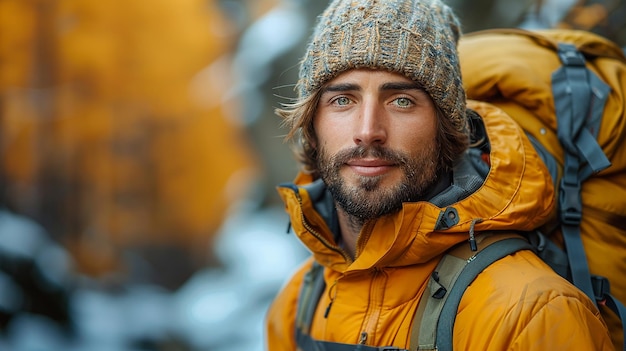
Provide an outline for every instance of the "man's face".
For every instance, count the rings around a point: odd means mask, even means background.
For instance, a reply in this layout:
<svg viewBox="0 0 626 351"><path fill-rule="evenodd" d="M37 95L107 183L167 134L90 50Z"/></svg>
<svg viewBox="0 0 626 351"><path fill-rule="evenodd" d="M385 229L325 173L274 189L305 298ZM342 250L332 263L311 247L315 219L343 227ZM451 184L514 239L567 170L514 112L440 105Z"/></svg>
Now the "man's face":
<svg viewBox="0 0 626 351"><path fill-rule="evenodd" d="M397 211L402 207L402 202L421 200L436 180L439 150L436 139L437 129L436 109L430 96L413 81L399 74L382 71L362 69L348 71L336 77L323 87L321 97L314 120L314 128L318 139L314 146L319 150L318 166L321 175L339 206L350 215L363 221Z"/></svg>

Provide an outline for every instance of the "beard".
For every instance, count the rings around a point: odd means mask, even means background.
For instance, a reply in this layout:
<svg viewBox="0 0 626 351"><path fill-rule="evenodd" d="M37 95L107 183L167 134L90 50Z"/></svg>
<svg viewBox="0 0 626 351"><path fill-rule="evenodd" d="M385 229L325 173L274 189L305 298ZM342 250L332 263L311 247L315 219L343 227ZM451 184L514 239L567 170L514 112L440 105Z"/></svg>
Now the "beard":
<svg viewBox="0 0 626 351"><path fill-rule="evenodd" d="M439 168L439 148L436 142L432 142L419 153L412 156L382 147L378 145L365 147L359 146L330 155L322 148L319 150L318 167L321 177L327 186L338 206L359 223L398 211L402 208L402 203L424 200L427 193L436 182ZM346 179L341 176L340 171L349 160L357 159L366 157L370 157L382 159L394 163L402 172L401 178L397 184L386 186L381 185L386 174L375 176L365 176L357 175L357 181L355 185L347 184Z"/></svg>

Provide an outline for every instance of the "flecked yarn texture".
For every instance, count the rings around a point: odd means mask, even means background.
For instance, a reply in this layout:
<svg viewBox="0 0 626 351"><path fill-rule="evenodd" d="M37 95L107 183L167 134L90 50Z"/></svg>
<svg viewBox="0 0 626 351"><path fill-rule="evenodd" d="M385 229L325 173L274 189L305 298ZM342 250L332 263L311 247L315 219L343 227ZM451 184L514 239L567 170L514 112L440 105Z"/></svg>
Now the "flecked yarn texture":
<svg viewBox="0 0 626 351"><path fill-rule="evenodd" d="M459 21L448 6L438 0L334 0L319 18L312 37L300 66L299 78L296 88L300 99L306 98L328 81L347 70L357 68L377 68L400 73L417 82L429 93L435 103L454 124L459 131L466 131L465 104L465 92L463 88L457 52L457 44L461 33Z"/></svg>

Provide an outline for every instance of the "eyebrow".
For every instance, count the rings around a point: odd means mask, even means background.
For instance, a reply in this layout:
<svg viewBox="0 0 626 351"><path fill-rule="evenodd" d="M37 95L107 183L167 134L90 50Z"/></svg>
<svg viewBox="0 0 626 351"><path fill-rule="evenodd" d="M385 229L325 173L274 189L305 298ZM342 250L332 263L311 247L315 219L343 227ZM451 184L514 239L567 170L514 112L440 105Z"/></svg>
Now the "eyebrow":
<svg viewBox="0 0 626 351"><path fill-rule="evenodd" d="M389 83L384 83L380 88L381 91L398 90L423 90L423 87L419 84L415 82L391 82ZM331 92L342 92L355 90L357 91L361 90L360 86L356 84L350 83L340 83L336 84L329 85L323 88L322 93Z"/></svg>
<svg viewBox="0 0 626 351"><path fill-rule="evenodd" d="M331 92L342 92L354 90L361 90L359 86L357 84L347 83L338 83L340 84L336 84L328 85L322 89L322 93Z"/></svg>

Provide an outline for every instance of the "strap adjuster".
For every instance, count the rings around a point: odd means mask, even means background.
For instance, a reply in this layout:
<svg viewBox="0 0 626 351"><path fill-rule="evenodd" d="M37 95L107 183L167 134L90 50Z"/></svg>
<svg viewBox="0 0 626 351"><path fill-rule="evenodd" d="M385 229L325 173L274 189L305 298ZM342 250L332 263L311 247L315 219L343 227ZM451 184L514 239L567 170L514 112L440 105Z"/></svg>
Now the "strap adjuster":
<svg viewBox="0 0 626 351"><path fill-rule="evenodd" d="M581 211L577 211L573 208L568 208L570 209L565 209L561 211L561 220L563 224L567 225L576 226L580 224L582 219L582 215Z"/></svg>
<svg viewBox="0 0 626 351"><path fill-rule="evenodd" d="M591 275L591 282L594 294L596 301L602 301L606 299L606 296L610 294L610 284L609 280L605 277L596 275Z"/></svg>
<svg viewBox="0 0 626 351"><path fill-rule="evenodd" d="M585 58L575 46L571 44L559 43L558 46L558 54L561 61L565 66L585 66Z"/></svg>

